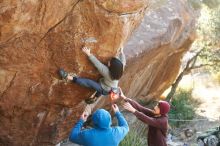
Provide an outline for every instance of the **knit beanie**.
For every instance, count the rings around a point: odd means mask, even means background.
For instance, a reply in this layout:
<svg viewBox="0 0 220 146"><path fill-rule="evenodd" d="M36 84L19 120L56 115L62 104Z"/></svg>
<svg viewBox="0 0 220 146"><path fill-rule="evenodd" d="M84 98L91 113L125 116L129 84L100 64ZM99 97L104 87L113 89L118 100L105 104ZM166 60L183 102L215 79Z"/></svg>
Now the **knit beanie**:
<svg viewBox="0 0 220 146"><path fill-rule="evenodd" d="M160 110L160 114L163 115L167 114L169 112L170 108L170 104L166 101L164 101L160 100L158 104L158 106Z"/></svg>

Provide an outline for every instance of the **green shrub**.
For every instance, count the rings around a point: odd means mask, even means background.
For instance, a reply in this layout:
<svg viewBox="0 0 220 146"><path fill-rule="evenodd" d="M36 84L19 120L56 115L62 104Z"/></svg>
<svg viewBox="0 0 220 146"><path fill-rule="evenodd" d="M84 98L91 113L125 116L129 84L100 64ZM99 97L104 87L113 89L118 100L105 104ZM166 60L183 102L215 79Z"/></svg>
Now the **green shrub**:
<svg viewBox="0 0 220 146"><path fill-rule="evenodd" d="M140 135L135 131L134 130L130 130L129 132L124 139L120 144L119 146L145 146L147 145L147 141L146 139L148 138L144 137L140 137Z"/></svg>
<svg viewBox="0 0 220 146"><path fill-rule="evenodd" d="M179 89L173 99L172 103L172 107L170 112L169 113L169 120L170 118L169 124L173 127L178 127L182 124L184 124L188 122L178 121L174 121L171 119L184 120L191 120L195 117L196 113L195 114L196 109L200 103L198 100L192 98L191 94L192 92L192 90L186 91L188 90L180 89L180 91Z"/></svg>

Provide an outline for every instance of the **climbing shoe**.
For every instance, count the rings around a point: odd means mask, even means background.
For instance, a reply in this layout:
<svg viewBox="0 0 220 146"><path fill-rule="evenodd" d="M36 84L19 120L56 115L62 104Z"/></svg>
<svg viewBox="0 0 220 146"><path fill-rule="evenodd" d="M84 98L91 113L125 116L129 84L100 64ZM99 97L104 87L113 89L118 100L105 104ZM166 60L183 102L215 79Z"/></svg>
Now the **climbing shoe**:
<svg viewBox="0 0 220 146"><path fill-rule="evenodd" d="M86 104L92 104L97 101L97 99L102 95L96 91L90 96L90 97L84 100Z"/></svg>
<svg viewBox="0 0 220 146"><path fill-rule="evenodd" d="M90 98L85 99L85 102L88 104L92 104L97 101L98 97L94 96L96 97Z"/></svg>
<svg viewBox="0 0 220 146"><path fill-rule="evenodd" d="M59 75L63 78L61 79L66 79L68 75L69 74L65 71L63 70L65 69L59 69Z"/></svg>

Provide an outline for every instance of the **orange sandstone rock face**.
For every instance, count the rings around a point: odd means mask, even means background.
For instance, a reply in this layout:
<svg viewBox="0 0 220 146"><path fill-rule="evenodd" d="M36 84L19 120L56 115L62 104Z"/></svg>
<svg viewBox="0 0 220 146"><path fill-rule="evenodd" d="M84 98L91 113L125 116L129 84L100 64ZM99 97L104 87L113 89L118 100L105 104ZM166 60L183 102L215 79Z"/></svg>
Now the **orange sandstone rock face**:
<svg viewBox="0 0 220 146"><path fill-rule="evenodd" d="M144 7L148 4L147 2L149 1L145 0L119 0L121 1L113 0L107 0L109 1L103 0L97 0L97 4L99 5L106 10L110 12L120 13L121 14L125 13L126 14L136 12L143 8Z"/></svg>
<svg viewBox="0 0 220 146"><path fill-rule="evenodd" d="M62 1L46 0L48 1L36 0L0 0L0 132L0 145L53 145L59 142L63 138L67 137L73 125L79 117L83 109L83 100L89 96L93 91L71 83L64 83L58 78L57 71L61 66L68 71L77 73L79 76L86 77L97 80L101 76L88 60L81 50L82 46L90 47L92 51L99 59L105 63L114 55L121 44L125 44L125 51L128 61L125 72L119 84L128 96L139 98L153 98L161 94L174 81L179 69L182 56L188 49L192 41L192 37L194 24L194 18L193 13L183 1L177 0L167 0L162 3L149 0L123 0L119 1L109 0L86 0L82 1L78 0L68 0ZM106 103L102 102L98 106L103 107Z"/></svg>

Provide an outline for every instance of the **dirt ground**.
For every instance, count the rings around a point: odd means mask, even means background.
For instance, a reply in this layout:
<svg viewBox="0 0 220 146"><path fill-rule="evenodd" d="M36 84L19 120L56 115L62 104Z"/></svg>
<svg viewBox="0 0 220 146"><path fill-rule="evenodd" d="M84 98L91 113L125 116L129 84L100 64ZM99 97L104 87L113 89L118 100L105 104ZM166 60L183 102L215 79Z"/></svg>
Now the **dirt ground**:
<svg viewBox="0 0 220 146"><path fill-rule="evenodd" d="M220 126L220 86L216 81L211 78L209 74L197 74L193 76L188 76L184 77L184 78L180 85L182 87L193 87L193 95L192 93L193 98L198 99L201 103L197 109L196 111L197 117L196 115L195 121L190 121L188 124L184 125L177 129L173 129L172 132L173 133L171 146L197 146L197 142L196 141L197 137L206 131L218 126ZM192 133L193 134L189 137L185 136L185 132L188 128Z"/></svg>

